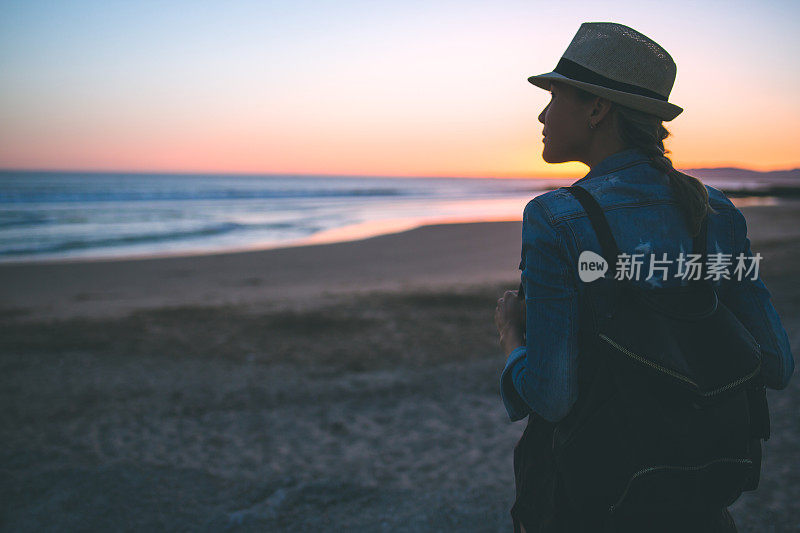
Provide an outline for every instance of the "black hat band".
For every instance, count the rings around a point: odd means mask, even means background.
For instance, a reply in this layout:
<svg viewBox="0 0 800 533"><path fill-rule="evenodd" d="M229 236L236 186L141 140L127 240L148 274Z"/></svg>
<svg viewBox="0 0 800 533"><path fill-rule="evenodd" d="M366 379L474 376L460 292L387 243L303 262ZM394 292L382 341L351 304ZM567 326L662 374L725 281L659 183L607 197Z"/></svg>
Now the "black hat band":
<svg viewBox="0 0 800 533"><path fill-rule="evenodd" d="M571 60L562 57L553 72L555 72L573 80L592 84L619 91L639 95L667 102L668 97L639 86L616 81L601 75Z"/></svg>

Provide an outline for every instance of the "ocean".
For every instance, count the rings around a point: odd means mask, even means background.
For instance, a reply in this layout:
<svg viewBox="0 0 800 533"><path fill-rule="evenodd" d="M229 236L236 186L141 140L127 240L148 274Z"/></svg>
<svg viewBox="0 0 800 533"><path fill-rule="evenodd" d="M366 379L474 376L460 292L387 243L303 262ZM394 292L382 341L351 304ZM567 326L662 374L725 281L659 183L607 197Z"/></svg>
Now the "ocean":
<svg viewBox="0 0 800 533"><path fill-rule="evenodd" d="M389 178L371 177L203 175L4 171L0 173L0 262L99 259L197 254L260 249L357 239L409 229L425 224L493 220L520 220L525 204L535 195L575 180L448 178Z"/></svg>
<svg viewBox="0 0 800 533"><path fill-rule="evenodd" d="M0 262L104 259L220 253L352 240L401 231L428 224L479 221L520 220L525 204L537 194L572 183L574 179L419 178L322 176L166 174L0 171ZM772 182L748 179L731 180L723 173L703 181L731 192L762 189ZM733 198L737 205L774 202L774 198Z"/></svg>

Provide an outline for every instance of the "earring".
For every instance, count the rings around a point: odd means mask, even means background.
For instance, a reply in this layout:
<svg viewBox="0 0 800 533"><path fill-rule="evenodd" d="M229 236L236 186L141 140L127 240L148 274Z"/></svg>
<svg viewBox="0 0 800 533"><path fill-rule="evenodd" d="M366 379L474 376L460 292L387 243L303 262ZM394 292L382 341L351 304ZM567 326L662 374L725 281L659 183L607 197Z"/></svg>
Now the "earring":
<svg viewBox="0 0 800 533"><path fill-rule="evenodd" d="M590 122L589 125L590 129L595 129L597 125L594 123Z"/></svg>

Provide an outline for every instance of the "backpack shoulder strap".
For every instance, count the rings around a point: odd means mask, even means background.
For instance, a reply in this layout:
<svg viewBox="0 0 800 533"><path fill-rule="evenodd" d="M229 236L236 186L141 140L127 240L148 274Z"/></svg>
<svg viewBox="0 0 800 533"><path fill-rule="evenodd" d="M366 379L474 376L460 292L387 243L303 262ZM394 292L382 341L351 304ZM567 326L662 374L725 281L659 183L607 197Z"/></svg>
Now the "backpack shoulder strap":
<svg viewBox="0 0 800 533"><path fill-rule="evenodd" d="M611 231L610 227L601 207L592 195L583 187L576 185L564 188L569 192L578 200L587 214L590 222L597 236L601 246L604 257L609 265L616 265L619 253L619 249Z"/></svg>

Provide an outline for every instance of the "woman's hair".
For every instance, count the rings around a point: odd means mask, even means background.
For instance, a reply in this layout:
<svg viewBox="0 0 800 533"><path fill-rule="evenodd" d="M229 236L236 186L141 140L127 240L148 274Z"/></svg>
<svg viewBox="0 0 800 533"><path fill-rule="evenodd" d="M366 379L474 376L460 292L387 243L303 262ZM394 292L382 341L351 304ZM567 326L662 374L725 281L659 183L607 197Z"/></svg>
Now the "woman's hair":
<svg viewBox="0 0 800 533"><path fill-rule="evenodd" d="M653 166L668 175L669 183L678 202L683 211L691 236L699 234L703 218L711 211L707 189L698 179L681 172L674 168L672 162L667 156L668 151L664 146L664 141L671 133L662 125L662 119L654 115L616 104L616 118L619 135L624 144L630 147L639 149L649 156ZM581 101L587 101L596 98L595 94L573 87Z"/></svg>

